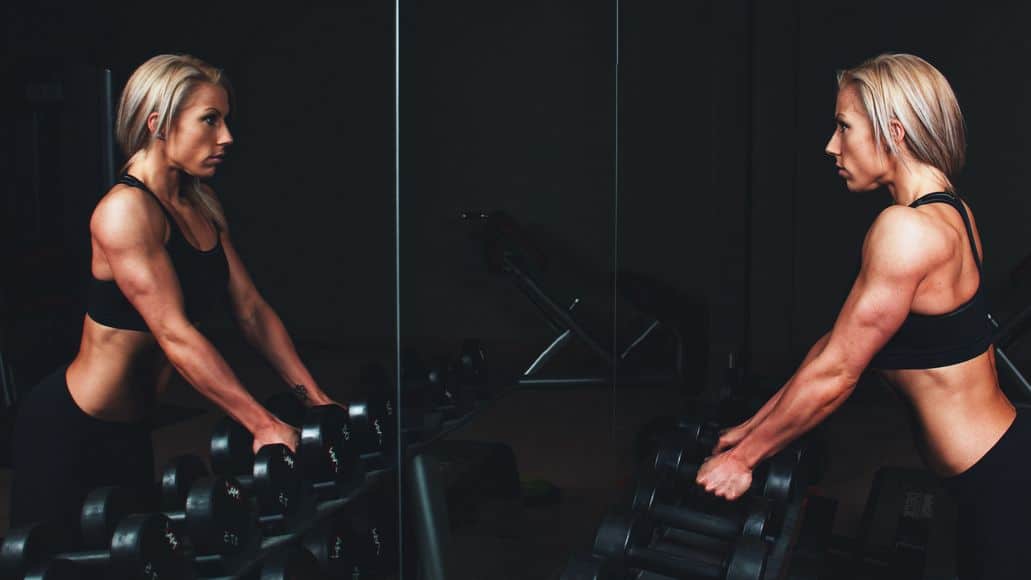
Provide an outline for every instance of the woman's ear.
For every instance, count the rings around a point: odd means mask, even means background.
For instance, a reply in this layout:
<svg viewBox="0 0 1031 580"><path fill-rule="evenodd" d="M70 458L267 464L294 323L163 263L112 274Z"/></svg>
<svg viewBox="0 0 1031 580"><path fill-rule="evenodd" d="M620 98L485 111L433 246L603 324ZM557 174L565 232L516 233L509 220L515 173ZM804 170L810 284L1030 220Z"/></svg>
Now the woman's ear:
<svg viewBox="0 0 1031 580"><path fill-rule="evenodd" d="M897 145L902 145L905 138L905 130L902 124L896 119L891 119L889 122L889 126L890 136L893 142Z"/></svg>
<svg viewBox="0 0 1031 580"><path fill-rule="evenodd" d="M149 132L157 139L164 139L163 133L159 133L157 130L159 120L159 116L157 112L153 112L148 115L147 120L147 124Z"/></svg>

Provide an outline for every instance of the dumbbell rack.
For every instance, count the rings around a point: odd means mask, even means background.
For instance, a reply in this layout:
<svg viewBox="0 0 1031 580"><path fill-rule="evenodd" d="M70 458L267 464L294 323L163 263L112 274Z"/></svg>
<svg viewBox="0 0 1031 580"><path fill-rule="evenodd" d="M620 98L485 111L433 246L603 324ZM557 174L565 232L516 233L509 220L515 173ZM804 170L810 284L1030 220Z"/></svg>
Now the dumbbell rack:
<svg viewBox="0 0 1031 580"><path fill-rule="evenodd" d="M204 580L226 580L243 578L257 571L267 558L274 553L301 540L307 533L324 522L329 520L337 513L353 502L359 501L376 485L393 474L393 468L367 472L365 483L353 490L343 497L319 502L317 506L313 517L300 523L287 534L271 536L262 539L260 548L251 560L239 569L235 574L228 576L204 577Z"/></svg>

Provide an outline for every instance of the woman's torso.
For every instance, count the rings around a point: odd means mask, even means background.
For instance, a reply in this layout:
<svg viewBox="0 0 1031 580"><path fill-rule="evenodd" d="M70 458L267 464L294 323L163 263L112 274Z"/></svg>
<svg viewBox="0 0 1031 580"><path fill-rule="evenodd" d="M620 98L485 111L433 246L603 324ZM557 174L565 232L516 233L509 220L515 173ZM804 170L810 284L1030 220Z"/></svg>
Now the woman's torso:
<svg viewBox="0 0 1031 580"><path fill-rule="evenodd" d="M947 476L962 472L974 464L995 444L1012 422L1016 411L998 386L994 357L990 347L966 360L935 368L921 369L881 370L882 374L897 388L909 405L922 454L929 467L940 475ZM973 299L982 284L979 264L980 240L969 209L965 206L978 255L974 254L963 217L957 209L946 203L928 203L917 208L949 243L950 257L926 276L918 286L911 310L914 315L935 316L953 312Z"/></svg>
<svg viewBox="0 0 1031 580"><path fill-rule="evenodd" d="M152 407L158 393L168 384L172 368L139 315L114 283L111 265L93 238L91 271L93 276L89 309L84 319L80 350L66 372L69 389L77 404L86 412L99 418L120 421L133 421L145 416ZM135 187L149 194L144 202L158 204L165 217L162 235L167 253L178 276L187 314L196 324L223 306L219 294L224 293L228 280L228 269L220 241L220 232L205 213L185 200L165 206L138 181L129 180L113 187L110 194L123 187Z"/></svg>

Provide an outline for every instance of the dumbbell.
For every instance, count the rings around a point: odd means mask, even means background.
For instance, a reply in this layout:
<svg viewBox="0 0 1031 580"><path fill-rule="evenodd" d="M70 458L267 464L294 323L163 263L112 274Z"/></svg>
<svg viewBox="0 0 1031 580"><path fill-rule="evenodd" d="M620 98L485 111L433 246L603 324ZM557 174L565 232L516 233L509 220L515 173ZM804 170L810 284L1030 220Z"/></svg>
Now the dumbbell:
<svg viewBox="0 0 1031 580"><path fill-rule="evenodd" d="M212 470L216 475L235 478L256 499L260 525L267 536L291 531L304 511L312 515L314 508L314 501L304 501L300 465L289 448L281 444L265 445L255 454L253 450L254 437L248 430L228 416L223 416L213 430L210 445L210 451Z"/></svg>
<svg viewBox="0 0 1031 580"><path fill-rule="evenodd" d="M790 453L780 453L759 464L753 472L753 481L748 493L761 495L777 501L786 501L791 495L794 488L797 457ZM694 484L700 466L687 461L688 452L682 447L675 444L663 444L656 453L653 464L656 473L661 477L669 477L679 481Z"/></svg>
<svg viewBox="0 0 1031 580"><path fill-rule="evenodd" d="M333 578L383 578L389 575L395 568L396 524L392 516L393 510L387 509L383 502L376 502L374 493L358 497L304 536L303 544L316 558L326 575Z"/></svg>
<svg viewBox="0 0 1031 580"><path fill-rule="evenodd" d="M329 577L323 574L317 561L310 551L298 545L290 545L278 549L266 557L258 568L241 576L241 580L328 580Z"/></svg>
<svg viewBox="0 0 1031 580"><path fill-rule="evenodd" d="M679 506L661 501L658 489L653 481L643 480L637 484L632 502L632 511L644 514L657 523L672 527L696 532L723 540L733 541L742 536L755 537L773 543L777 526L773 503L768 497L750 496L744 501L744 505L733 505L729 513L721 514L702 511L686 506Z"/></svg>
<svg viewBox="0 0 1031 580"><path fill-rule="evenodd" d="M721 427L715 420L705 419L697 415L686 415L678 418L673 432L669 434L669 443L682 445L691 461L699 461L710 455L719 440Z"/></svg>
<svg viewBox="0 0 1031 580"><path fill-rule="evenodd" d="M261 542L257 529L257 514L247 492L232 478L202 476L191 483L183 473L174 478L170 473L175 471L177 463L174 459L165 469L162 482L177 479L169 488L190 488L183 503L174 505L178 498L168 490L162 489L161 514L167 517L186 540L187 554L197 569L208 575L228 574L240 569L254 556ZM143 503L133 490L112 486L106 486L91 490L84 503L82 518L83 538L87 545L95 543L97 538L103 537L104 529L132 514L146 511ZM183 464L192 464L192 460L185 460ZM196 466L190 465L191 473Z"/></svg>
<svg viewBox="0 0 1031 580"><path fill-rule="evenodd" d="M190 579L194 577L183 540L175 531L169 518L161 514L131 514L116 525L105 549L83 550L70 550L74 545L72 528L60 522L38 522L12 530L5 539L0 551L0 569L4 578L56 578L74 571L66 565L47 562L53 560L65 560L82 569L100 569L103 576L130 580L152 580L156 578Z"/></svg>
<svg viewBox="0 0 1031 580"><path fill-rule="evenodd" d="M348 400L347 404L353 432L363 460L373 469L383 469L395 464L397 452L397 440L396 405L393 394L395 387L384 367L377 363L365 363L359 370L359 386L366 392L363 398Z"/></svg>
<svg viewBox="0 0 1031 580"><path fill-rule="evenodd" d="M595 537L594 553L603 558L608 558L621 568L634 568L671 576L720 580L762 580L769 547L758 538L742 537L724 554L684 548L673 552L651 548L654 525L646 518L638 514L630 515L610 513L604 519Z"/></svg>
<svg viewBox="0 0 1031 580"><path fill-rule="evenodd" d="M305 484L319 500L342 497L365 482L365 469L353 436L348 412L339 406L329 405L306 407L287 391L268 398L264 403L268 410L285 422L301 429L298 452Z"/></svg>
<svg viewBox="0 0 1031 580"><path fill-rule="evenodd" d="M675 427L668 435L669 441L683 446L690 462L700 461L709 456L719 440L722 428L717 421L704 419L697 413L677 418ZM825 441L813 433L809 433L792 442L782 450L781 454L794 456L796 464L800 467L795 473L802 473L803 479L811 484L817 483L825 471L828 458Z"/></svg>

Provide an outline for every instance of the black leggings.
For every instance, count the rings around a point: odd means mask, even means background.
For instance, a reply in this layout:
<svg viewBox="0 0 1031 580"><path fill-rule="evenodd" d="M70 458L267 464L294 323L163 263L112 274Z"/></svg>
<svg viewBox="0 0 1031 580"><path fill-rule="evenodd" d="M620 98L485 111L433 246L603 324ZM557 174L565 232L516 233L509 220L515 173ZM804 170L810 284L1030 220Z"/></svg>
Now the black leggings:
<svg viewBox="0 0 1031 580"><path fill-rule="evenodd" d="M957 501L959 518L957 539L958 573L961 580L990 580L1025 579L1031 576L1031 531L1027 526L1031 519L1031 416L1027 411L1019 410L1014 422L996 444L972 467L960 474L943 480L945 487Z"/></svg>
<svg viewBox="0 0 1031 580"><path fill-rule="evenodd" d="M13 437L13 477L11 489L10 522L11 527L47 520L77 521L84 498L94 488L107 485L122 485L136 490L142 498L150 498L154 486L153 453L149 426L145 422L130 423L106 421L92 417L80 409L71 397L65 377L66 367L62 367L46 378L29 392L22 402L16 416Z"/></svg>

